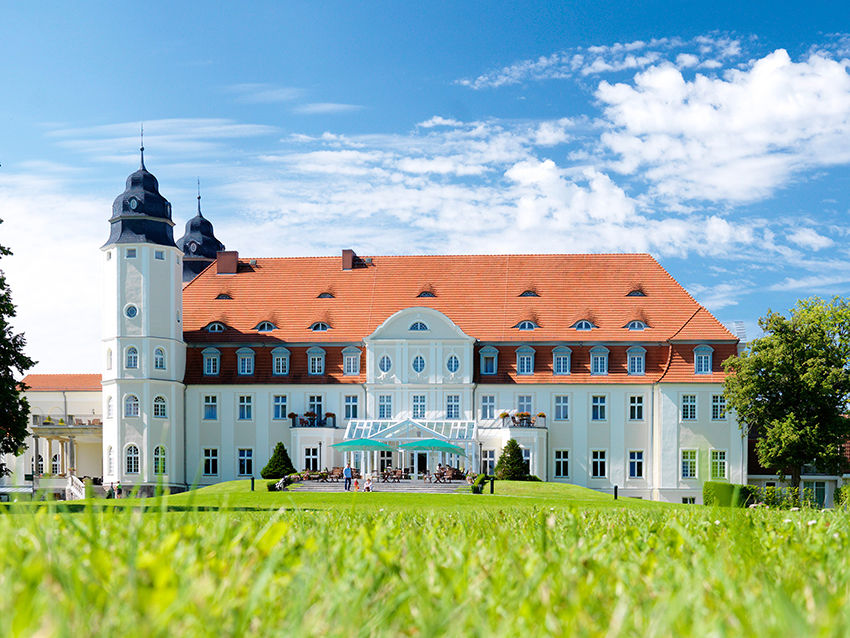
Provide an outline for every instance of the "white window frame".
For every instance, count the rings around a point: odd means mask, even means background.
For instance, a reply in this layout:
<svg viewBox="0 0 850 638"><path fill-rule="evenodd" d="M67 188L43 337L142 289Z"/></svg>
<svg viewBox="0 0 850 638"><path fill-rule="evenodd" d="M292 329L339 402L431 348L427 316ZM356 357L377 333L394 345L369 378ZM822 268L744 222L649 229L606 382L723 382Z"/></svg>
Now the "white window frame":
<svg viewBox="0 0 850 638"><path fill-rule="evenodd" d="M319 471L319 450L317 446L315 447L303 447L303 461L304 469L311 471Z"/></svg>
<svg viewBox="0 0 850 638"><path fill-rule="evenodd" d="M595 346L590 351L591 373L592 376L603 376L608 374L609 350L603 346Z"/></svg>
<svg viewBox="0 0 850 638"><path fill-rule="evenodd" d="M202 351L203 363L203 372L204 376L218 376L220 371L220 351L215 348L207 348Z"/></svg>
<svg viewBox="0 0 850 638"><path fill-rule="evenodd" d="M727 420L726 398L723 394L712 394L712 409L711 416L712 420L716 421Z"/></svg>
<svg viewBox="0 0 850 638"><path fill-rule="evenodd" d="M125 352L125 369L139 369L139 350L134 346L128 346Z"/></svg>
<svg viewBox="0 0 850 638"><path fill-rule="evenodd" d="M698 449L692 448L682 448L680 451L680 476L681 480L698 480L698 474L699 470L698 461L699 457L698 453ZM692 453L693 458L686 458L686 454L690 457ZM686 472L686 462L688 464L688 468Z"/></svg>
<svg viewBox="0 0 850 638"><path fill-rule="evenodd" d="M571 349L564 346L559 346L553 349L553 374L559 376L571 375Z"/></svg>
<svg viewBox="0 0 850 638"><path fill-rule="evenodd" d="M258 332L270 332L276 330L277 326L271 322L266 320L261 322L256 326L255 330Z"/></svg>
<svg viewBox="0 0 850 638"><path fill-rule="evenodd" d="M237 371L239 376L252 376L254 373L254 359L255 355L253 350L249 348L241 348L236 351L237 357Z"/></svg>
<svg viewBox="0 0 850 638"><path fill-rule="evenodd" d="M165 260L165 251L163 250L155 250L154 253L155 260Z"/></svg>
<svg viewBox="0 0 850 638"><path fill-rule="evenodd" d="M307 350L308 362L308 374L311 376L320 376L325 374L325 360L326 354L324 349L317 347L312 347Z"/></svg>
<svg viewBox="0 0 850 638"><path fill-rule="evenodd" d="M378 368L379 372L384 374L389 373L392 369L393 365L392 358L388 354L384 354L379 357L378 362Z"/></svg>
<svg viewBox="0 0 850 638"><path fill-rule="evenodd" d="M344 398L344 411L345 419L354 419L358 418L359 406L359 399L358 395L346 395Z"/></svg>
<svg viewBox="0 0 850 638"><path fill-rule="evenodd" d="M219 476L219 452L218 448L203 448L203 461L202 472L203 476Z"/></svg>
<svg viewBox="0 0 850 638"><path fill-rule="evenodd" d="M641 449L633 449L628 451L628 455L626 473L626 477L631 480L641 479L645 478L644 468L645 458L645 452ZM633 473L633 469L639 469L639 472Z"/></svg>
<svg viewBox="0 0 850 638"><path fill-rule="evenodd" d="M237 402L237 421L253 421L253 395L248 394L246 395L238 395Z"/></svg>
<svg viewBox="0 0 850 638"><path fill-rule="evenodd" d="M535 350L529 346L521 346L516 351L516 367L517 375L529 376L534 374L535 366Z"/></svg>
<svg viewBox="0 0 850 638"><path fill-rule="evenodd" d="M493 476L496 462L496 449L484 449L482 452L482 472Z"/></svg>
<svg viewBox="0 0 850 638"><path fill-rule="evenodd" d="M210 333L220 333L225 331L225 327L223 323L219 322L212 322L206 327L206 331Z"/></svg>
<svg viewBox="0 0 850 638"><path fill-rule="evenodd" d="M166 358L165 349L161 347L157 347L154 351L154 370L166 370Z"/></svg>
<svg viewBox="0 0 850 638"><path fill-rule="evenodd" d="M580 331L591 331L595 326L591 321L584 319L578 321L572 326L575 330Z"/></svg>
<svg viewBox="0 0 850 638"><path fill-rule="evenodd" d="M699 375L708 375L712 374L713 362L713 348L707 345L700 345L694 348L694 374Z"/></svg>
<svg viewBox="0 0 850 638"><path fill-rule="evenodd" d="M218 420L218 395L212 394L203 395L202 410L202 420L213 421ZM211 408L212 416L208 416L208 408Z"/></svg>
<svg viewBox="0 0 850 638"><path fill-rule="evenodd" d="M528 320L523 320L518 323L514 326L517 330L522 331L531 331L539 327L535 322Z"/></svg>
<svg viewBox="0 0 850 638"><path fill-rule="evenodd" d="M154 398L153 403L153 416L156 418L167 418L167 402L164 396L159 395Z"/></svg>
<svg viewBox="0 0 850 638"><path fill-rule="evenodd" d="M319 418L322 417L325 412L324 404L325 404L324 398L325 398L323 394L310 394L307 398L307 402L308 410L314 412Z"/></svg>
<svg viewBox="0 0 850 638"><path fill-rule="evenodd" d="M698 418L697 402L698 404L697 394L681 394L681 408L680 412L682 421L696 421Z"/></svg>
<svg viewBox="0 0 850 638"><path fill-rule="evenodd" d="M636 376L641 376L645 374L645 367L646 349L642 347L637 346L627 349L627 370L629 375Z"/></svg>
<svg viewBox="0 0 850 638"><path fill-rule="evenodd" d="M710 480L728 480L728 468L729 462L727 449L711 449L710 453L709 472ZM721 466L722 463L722 474L715 473L715 468Z"/></svg>
<svg viewBox="0 0 850 638"><path fill-rule="evenodd" d="M498 349L492 346L485 346L480 349L479 354L479 365L481 375L485 375L489 376L497 374L498 370ZM492 360L492 370L489 369L488 362Z"/></svg>
<svg viewBox="0 0 850 638"><path fill-rule="evenodd" d="M569 395L555 395L553 398L554 405L553 418L557 421L568 421L570 417L570 399Z"/></svg>
<svg viewBox="0 0 850 638"><path fill-rule="evenodd" d="M448 394L446 397L446 420L455 420L460 419L461 413L460 394Z"/></svg>
<svg viewBox="0 0 850 638"><path fill-rule="evenodd" d="M133 443L129 443L125 448L124 453L124 466L125 474L140 474L141 466L141 455L139 446Z"/></svg>
<svg viewBox="0 0 850 638"><path fill-rule="evenodd" d="M124 417L136 418L140 416L140 403L138 397L133 394L127 394L124 399Z"/></svg>
<svg viewBox="0 0 850 638"><path fill-rule="evenodd" d="M355 376L360 374L360 370L361 352L359 348L352 346L348 346L342 350L343 360L343 376Z"/></svg>
<svg viewBox="0 0 850 638"><path fill-rule="evenodd" d="M481 419L495 419L495 395L481 395Z"/></svg>
<svg viewBox="0 0 850 638"><path fill-rule="evenodd" d="M644 395L629 395L628 417L630 421L644 421Z"/></svg>
<svg viewBox="0 0 850 638"><path fill-rule="evenodd" d="M648 327L646 323L640 320L632 320L624 327L631 331L640 331L644 330Z"/></svg>
<svg viewBox="0 0 850 638"><path fill-rule="evenodd" d="M601 394L596 395L591 395L591 421L596 422L603 422L608 420L607 415L607 395ZM600 402L596 400L600 398Z"/></svg>
<svg viewBox="0 0 850 638"><path fill-rule="evenodd" d="M291 353L287 348L281 347L277 347L271 350L272 362L272 372L273 376L285 376L289 374L290 366L290 359Z"/></svg>
<svg viewBox="0 0 850 638"><path fill-rule="evenodd" d="M391 419L393 414L392 403L392 394L382 394L378 396L378 419L385 420Z"/></svg>
<svg viewBox="0 0 850 638"><path fill-rule="evenodd" d="M527 412L531 415L533 412L533 407L534 395L528 394L517 394L517 412Z"/></svg>
<svg viewBox="0 0 850 638"><path fill-rule="evenodd" d="M425 394L414 394L412 397L412 407L411 411L413 419L426 419L426 413L427 399Z"/></svg>
<svg viewBox="0 0 850 638"><path fill-rule="evenodd" d="M570 478L569 468L570 462L569 453L569 449L556 449L554 452L554 478ZM566 472L564 472L564 466L566 466Z"/></svg>
<svg viewBox="0 0 850 638"><path fill-rule="evenodd" d="M310 330L316 332L323 332L327 331L331 329L331 327L328 323L319 321L314 323L310 326Z"/></svg>
<svg viewBox="0 0 850 638"><path fill-rule="evenodd" d="M283 420L287 419L288 409L288 396L284 394L277 394L272 396L272 420Z"/></svg>
<svg viewBox="0 0 850 638"><path fill-rule="evenodd" d="M590 478L595 479L604 479L608 477L607 449L591 449ZM599 465L600 463L605 472L601 473L598 472Z"/></svg>

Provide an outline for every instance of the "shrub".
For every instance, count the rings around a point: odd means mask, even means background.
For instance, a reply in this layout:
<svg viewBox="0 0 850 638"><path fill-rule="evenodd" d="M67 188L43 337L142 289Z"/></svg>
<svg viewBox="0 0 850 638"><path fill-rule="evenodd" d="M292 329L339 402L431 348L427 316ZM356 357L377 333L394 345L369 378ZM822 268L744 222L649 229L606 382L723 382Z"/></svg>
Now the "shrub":
<svg viewBox="0 0 850 638"><path fill-rule="evenodd" d="M834 494L834 503L836 508L846 508L850 502L850 484L846 484L837 488Z"/></svg>
<svg viewBox="0 0 850 638"><path fill-rule="evenodd" d="M270 481L267 483L267 487L268 491L277 491L276 485L278 481Z"/></svg>
<svg viewBox="0 0 850 638"><path fill-rule="evenodd" d="M295 469L287 452L285 447L282 442L278 442L276 446L273 454L264 468L261 473L262 478L267 479L278 479L284 476L295 472Z"/></svg>
<svg viewBox="0 0 850 638"><path fill-rule="evenodd" d="M502 480L524 480L527 474L526 468L521 449L516 440L511 438L507 442L495 467L495 473L496 477Z"/></svg>
<svg viewBox="0 0 850 638"><path fill-rule="evenodd" d="M722 482L707 481L703 485L703 503L706 505L717 505L725 507L744 507L753 501L753 492L751 486Z"/></svg>
<svg viewBox="0 0 850 638"><path fill-rule="evenodd" d="M482 494L484 487L484 483L490 479L487 474L483 473L477 475L471 487L472 494Z"/></svg>

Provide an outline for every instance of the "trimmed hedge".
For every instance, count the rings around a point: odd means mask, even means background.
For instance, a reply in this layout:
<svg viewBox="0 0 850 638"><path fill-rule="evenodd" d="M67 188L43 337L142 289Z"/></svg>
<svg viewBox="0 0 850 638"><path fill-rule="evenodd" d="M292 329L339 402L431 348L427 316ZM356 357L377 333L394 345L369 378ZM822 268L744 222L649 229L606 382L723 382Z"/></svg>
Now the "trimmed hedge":
<svg viewBox="0 0 850 638"><path fill-rule="evenodd" d="M754 502L754 487L750 486L724 482L707 481L703 485L703 503L706 505L716 505L726 507L745 507L752 502Z"/></svg>

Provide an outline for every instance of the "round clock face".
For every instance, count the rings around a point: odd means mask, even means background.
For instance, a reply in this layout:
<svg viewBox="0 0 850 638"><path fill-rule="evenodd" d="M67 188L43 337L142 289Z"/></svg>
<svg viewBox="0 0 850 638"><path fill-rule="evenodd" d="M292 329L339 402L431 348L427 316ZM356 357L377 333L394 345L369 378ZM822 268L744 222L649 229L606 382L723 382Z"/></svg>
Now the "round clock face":
<svg viewBox="0 0 850 638"><path fill-rule="evenodd" d="M195 253L198 247L198 245L195 241L189 243L190 252Z"/></svg>
<svg viewBox="0 0 850 638"><path fill-rule="evenodd" d="M129 205L132 210L136 210L136 209L138 205L138 200L134 198L130 198L129 203Z"/></svg>

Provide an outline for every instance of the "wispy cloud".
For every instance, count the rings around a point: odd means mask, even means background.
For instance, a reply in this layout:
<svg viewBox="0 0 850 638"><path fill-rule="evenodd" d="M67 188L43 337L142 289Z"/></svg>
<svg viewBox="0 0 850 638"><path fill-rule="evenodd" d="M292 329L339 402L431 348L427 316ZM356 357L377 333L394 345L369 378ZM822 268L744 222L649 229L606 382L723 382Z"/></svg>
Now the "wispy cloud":
<svg viewBox="0 0 850 638"><path fill-rule="evenodd" d="M310 115L327 114L333 114L349 112L360 110L364 108L360 105L337 103L321 102L319 103L310 103L297 106L292 109L294 113Z"/></svg>
<svg viewBox="0 0 850 638"><path fill-rule="evenodd" d="M235 99L239 102L249 104L263 104L287 102L301 98L306 94L306 90L295 87L284 87L263 83L242 83L229 86L224 90L235 95Z"/></svg>

